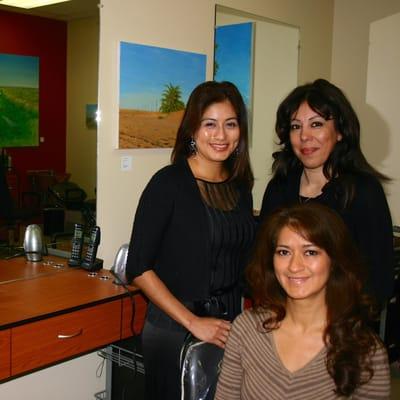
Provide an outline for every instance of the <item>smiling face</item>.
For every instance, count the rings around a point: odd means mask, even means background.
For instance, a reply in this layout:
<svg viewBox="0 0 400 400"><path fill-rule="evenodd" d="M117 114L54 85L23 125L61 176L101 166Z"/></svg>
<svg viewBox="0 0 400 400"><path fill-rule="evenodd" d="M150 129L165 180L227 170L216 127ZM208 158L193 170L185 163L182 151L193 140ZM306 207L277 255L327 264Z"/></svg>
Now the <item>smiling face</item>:
<svg viewBox="0 0 400 400"><path fill-rule="evenodd" d="M328 159L337 142L342 139L342 135L336 131L333 119L327 120L311 109L307 102L303 102L298 109L292 116L290 134L290 142L294 152L297 157L302 163L305 169L322 169L325 163Z"/></svg>
<svg viewBox="0 0 400 400"><path fill-rule="evenodd" d="M327 283L330 275L331 260L327 253L321 248L312 243L288 227L283 227L278 236L277 245L274 253L273 260L275 274L278 281L286 293L288 299L297 300L311 299L316 300L325 301L325 295Z"/></svg>
<svg viewBox="0 0 400 400"><path fill-rule="evenodd" d="M238 145L240 137L240 129L236 113L232 105L229 101L225 101L212 104L206 108L201 120L199 129L195 132L194 137L196 144L197 151L194 156L199 162L216 163L222 163L229 158Z"/></svg>

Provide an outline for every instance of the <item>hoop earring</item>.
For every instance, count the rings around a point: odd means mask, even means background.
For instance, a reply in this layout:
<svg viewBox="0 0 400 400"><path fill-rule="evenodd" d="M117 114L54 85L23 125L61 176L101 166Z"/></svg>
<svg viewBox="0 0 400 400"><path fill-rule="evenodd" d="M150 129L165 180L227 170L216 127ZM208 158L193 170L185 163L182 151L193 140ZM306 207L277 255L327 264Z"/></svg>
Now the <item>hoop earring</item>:
<svg viewBox="0 0 400 400"><path fill-rule="evenodd" d="M195 155L197 152L197 148L196 143L193 137L192 137L189 144L189 148L191 153L191 155Z"/></svg>

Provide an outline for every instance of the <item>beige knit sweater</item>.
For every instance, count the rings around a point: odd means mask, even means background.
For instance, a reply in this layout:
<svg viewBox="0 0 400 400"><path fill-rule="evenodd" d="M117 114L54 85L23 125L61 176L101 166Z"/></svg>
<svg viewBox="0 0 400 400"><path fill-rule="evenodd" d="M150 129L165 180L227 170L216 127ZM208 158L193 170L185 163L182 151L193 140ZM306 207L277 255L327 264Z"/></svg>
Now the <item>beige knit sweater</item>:
<svg viewBox="0 0 400 400"><path fill-rule="evenodd" d="M215 400L308 400L330 400L341 398L334 394L335 385L326 368L325 362L326 350L324 349L302 368L294 372L287 370L280 360L275 346L272 334L260 331L260 322L266 318L246 310L234 321L226 347L220 376L216 391ZM387 355L385 349L381 345L373 356L374 376L370 381L357 390L350 399L368 400L390 398L390 379Z"/></svg>

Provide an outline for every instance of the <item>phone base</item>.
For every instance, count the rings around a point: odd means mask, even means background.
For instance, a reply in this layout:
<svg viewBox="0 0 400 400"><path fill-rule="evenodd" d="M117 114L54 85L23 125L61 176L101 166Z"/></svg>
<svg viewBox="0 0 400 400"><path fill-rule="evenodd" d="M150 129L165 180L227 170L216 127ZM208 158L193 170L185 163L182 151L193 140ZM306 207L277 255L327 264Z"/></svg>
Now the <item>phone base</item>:
<svg viewBox="0 0 400 400"><path fill-rule="evenodd" d="M86 270L91 272L96 271L97 271L103 268L103 260L101 259L96 258L94 262L92 263L81 262L81 267Z"/></svg>
<svg viewBox="0 0 400 400"><path fill-rule="evenodd" d="M71 267L80 267L81 265L81 261L80 259L76 260L78 259L69 259L68 262L68 266Z"/></svg>

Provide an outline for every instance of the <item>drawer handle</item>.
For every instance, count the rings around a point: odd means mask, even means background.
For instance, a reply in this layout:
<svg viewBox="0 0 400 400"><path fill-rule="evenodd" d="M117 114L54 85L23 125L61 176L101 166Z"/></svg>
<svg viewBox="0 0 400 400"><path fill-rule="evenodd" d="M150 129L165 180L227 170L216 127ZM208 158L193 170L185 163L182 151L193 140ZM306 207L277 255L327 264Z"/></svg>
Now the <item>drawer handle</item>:
<svg viewBox="0 0 400 400"><path fill-rule="evenodd" d="M69 335L59 334L57 335L58 339L68 339L76 337L82 334L83 333L83 329L81 329L77 332Z"/></svg>

